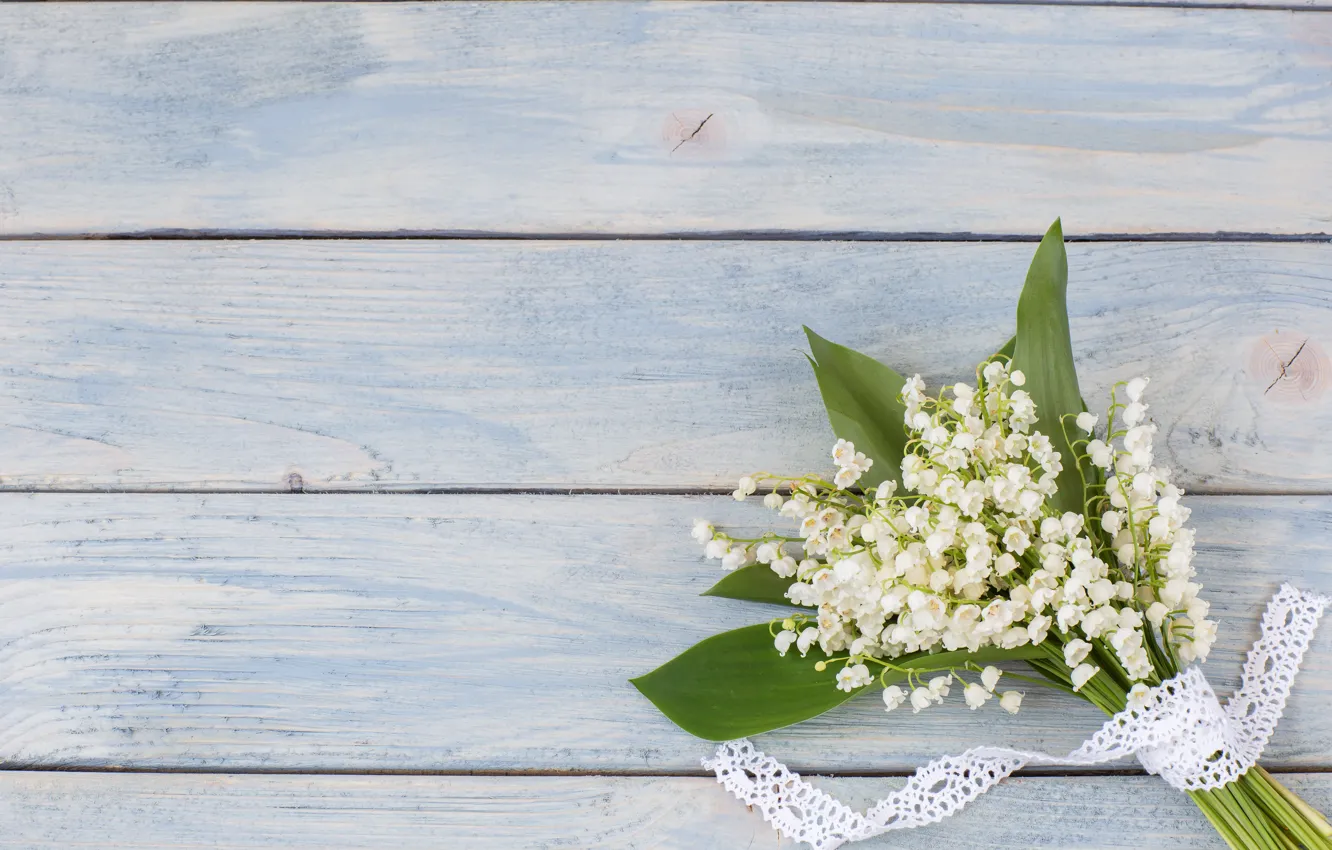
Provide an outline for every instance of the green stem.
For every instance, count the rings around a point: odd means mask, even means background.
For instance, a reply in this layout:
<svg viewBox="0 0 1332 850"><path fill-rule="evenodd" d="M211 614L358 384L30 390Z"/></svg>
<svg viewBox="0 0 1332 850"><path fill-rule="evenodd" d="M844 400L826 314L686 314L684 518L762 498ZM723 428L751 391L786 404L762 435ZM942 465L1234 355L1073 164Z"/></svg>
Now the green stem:
<svg viewBox="0 0 1332 850"><path fill-rule="evenodd" d="M1214 802L1204 794L1199 792L1189 792L1190 797L1232 850L1247 850L1246 846L1230 826L1229 821L1221 816Z"/></svg>
<svg viewBox="0 0 1332 850"><path fill-rule="evenodd" d="M1226 790L1227 786L1223 786L1218 789L1200 793L1208 795L1215 805L1219 814L1228 821L1246 848L1262 848L1266 846L1254 833L1256 828L1236 805Z"/></svg>
<svg viewBox="0 0 1332 850"><path fill-rule="evenodd" d="M1266 787L1274 791L1287 803L1296 809L1310 826L1318 833L1320 837L1332 844L1332 826L1321 813L1311 807L1304 801L1288 789L1261 767L1255 766L1256 779L1261 780Z"/></svg>
<svg viewBox="0 0 1332 850"><path fill-rule="evenodd" d="M1301 850L1301 846L1286 832L1279 832L1278 834L1284 850Z"/></svg>
<svg viewBox="0 0 1332 850"><path fill-rule="evenodd" d="M1252 832L1271 850L1281 850L1277 836L1277 830L1265 811L1261 810L1239 782L1223 786L1217 790L1227 796L1246 817L1246 823L1250 825Z"/></svg>
<svg viewBox="0 0 1332 850"><path fill-rule="evenodd" d="M1258 781L1249 781L1246 785L1253 793L1257 801L1298 847L1320 847L1322 843L1319 837L1302 818L1290 811L1290 807L1280 795L1263 781L1254 777ZM1241 781L1250 779L1249 774Z"/></svg>
<svg viewBox="0 0 1332 850"><path fill-rule="evenodd" d="M1240 781L1252 793L1254 798L1269 812L1273 820L1288 832L1302 846L1308 848L1332 848L1332 843L1324 833L1321 826L1326 823L1322 816L1285 788L1264 770L1256 766L1243 776Z"/></svg>

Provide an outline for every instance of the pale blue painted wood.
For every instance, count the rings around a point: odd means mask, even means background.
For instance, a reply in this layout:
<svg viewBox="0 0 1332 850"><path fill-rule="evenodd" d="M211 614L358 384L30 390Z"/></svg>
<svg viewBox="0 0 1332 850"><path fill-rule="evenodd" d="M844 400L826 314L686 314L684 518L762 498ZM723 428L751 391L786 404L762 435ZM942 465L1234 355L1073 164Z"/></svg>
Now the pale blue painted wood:
<svg viewBox="0 0 1332 850"><path fill-rule="evenodd" d="M675 728L626 682L712 633L773 617L776 609L697 596L722 574L716 562L705 562L687 532L696 515L751 528L769 523L770 512L723 497L310 495L7 495L0 497L0 756L9 767L265 768L308 771L404 769L693 773L712 747ZM1193 499L1199 543L1198 567L1222 629L1207 675L1222 694L1235 686L1242 655L1257 634L1260 607L1283 580L1332 593L1332 498L1202 497ZM907 771L936 756L987 742L1066 753L1104 721L1093 709L1056 692L1031 689L1020 715L969 712L959 699L938 711L883 713L881 701L869 697L790 730L759 737L760 745L798 770ZM1321 630L1267 758L1275 767L1310 768L1332 764L1332 628Z"/></svg>
<svg viewBox="0 0 1332 850"><path fill-rule="evenodd" d="M821 470L832 438L803 350L802 323L934 382L961 378L1008 337L1032 245L588 242L356 242L0 243L0 487L27 489L381 489L447 487L725 487L756 469ZM1332 245L1071 244L1070 310L1082 387L1092 409L1104 408L1112 382L1146 372L1162 458L1191 491L1327 492L1332 463L1323 435L1331 431Z"/></svg>
<svg viewBox="0 0 1332 850"><path fill-rule="evenodd" d="M167 229L569 232L701 232L741 230L1039 233L1060 213L1072 232L1326 232L1332 157L1328 157L1332 20L1318 12L919 4L553 3L265 4L4 4L0 16L0 233L85 233Z"/></svg>
<svg viewBox="0 0 1332 850"><path fill-rule="evenodd" d="M671 233L741 230L1036 233L1061 212L1070 232L1325 231L1331 26L1326 15L1258 11L898 5L616 3L612 4L134 4L0 5L0 235L185 229ZM934 378L952 377L1004 337L1030 245L472 244L2 244L0 256L0 487L61 488L713 487L757 466L822 464L828 430L798 355L800 321ZM0 761L32 767L693 773L708 747L673 728L624 682L708 633L758 616L741 604L693 597L718 575L685 536L693 515L753 524L755 509L704 497L115 495L0 496ZM0 772L0 845L11 847L681 847L791 846L699 776L230 776ZM1329 272L1327 245L1074 246L1074 331L1089 389L1141 369L1152 374L1166 455L1193 490L1327 491ZM1151 777L1013 779L943 828L863 846L1220 847L1188 801ZM1284 577L1327 592L1332 498L1196 498L1201 566L1224 631L1208 676L1228 691L1264 599ZM1065 750L1100 721L1092 710L1033 691L1018 718L952 709L887 717L868 700L760 742L799 770L898 771L980 741ZM1291 769L1332 765L1332 637L1318 637L1267 761ZM864 805L902 780L838 779L824 785ZM1288 777L1315 807L1332 808L1332 779L1321 771Z"/></svg>
<svg viewBox="0 0 1332 850"><path fill-rule="evenodd" d="M798 845L781 837L708 778L107 775L8 772L0 775L0 846L47 850L89 845L108 850L169 846L181 850L252 850L259 847L318 850L437 849L442 846L464 846L471 850L545 850L556 847L632 850L730 850L749 847L794 850ZM1226 847L1188 799L1153 777L1011 778L960 814L939 825L888 835L853 846L867 850L937 846L1007 850L1054 847L1072 850L1176 850ZM902 779L823 779L818 785L859 806L900 786ZM1315 806L1332 807L1332 774L1293 774L1281 779Z"/></svg>

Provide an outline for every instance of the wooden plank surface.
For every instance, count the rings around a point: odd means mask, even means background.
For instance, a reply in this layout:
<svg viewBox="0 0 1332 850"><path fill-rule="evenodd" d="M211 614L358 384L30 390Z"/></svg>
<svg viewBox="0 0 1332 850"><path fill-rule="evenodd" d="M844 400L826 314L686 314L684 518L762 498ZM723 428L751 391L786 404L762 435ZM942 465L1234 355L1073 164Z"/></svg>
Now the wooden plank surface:
<svg viewBox="0 0 1332 850"><path fill-rule="evenodd" d="M10 489L367 489L529 486L631 486L717 489L758 468L823 469L832 436L802 349L801 322L934 382L961 377L1008 336L1031 245L768 244L764 242L357 242L15 242L0 245L0 486ZM1182 485L1206 492L1320 492L1332 474L1332 462L1319 437L1332 428L1327 348L1332 338L1332 246L1328 245L1072 244L1071 323L1088 405L1103 406L1111 381L1151 373L1152 414L1163 428L1158 444Z"/></svg>
<svg viewBox="0 0 1332 850"><path fill-rule="evenodd" d="M0 760L12 767L256 768L302 770L590 771L694 774L712 747L671 725L625 681L656 666L707 635L774 616L779 610L696 596L722 575L687 536L695 515L752 528L769 518L763 508L716 496L110 495L7 494L0 501ZM1258 610L1282 580L1332 592L1331 498L1195 497L1200 569L1222 629L1207 675L1222 694L1235 686L1242 655L1257 634ZM760 742L795 768L832 772L909 770L932 757L987 742L1066 752L1102 723L1095 710L1051 691L1031 690L1019 716L989 711L982 722L959 702L931 712L884 714L880 700L867 698ZM1332 629L1321 631L1266 759L1273 766L1304 769L1332 764Z"/></svg>
<svg viewBox="0 0 1332 850"><path fill-rule="evenodd" d="M829 433L798 348L800 322L935 379L953 378L1005 337L1031 245L587 242L49 243L0 241L0 488L15 490L343 489L344 495L4 493L0 508L0 764L0 847L743 847L790 847L699 772L709 746L673 728L625 682L709 633L760 618L754 607L694 597L720 574L686 536L696 514L750 526L766 519L756 508L709 496L365 495L375 489L713 488L777 459L799 469L821 465ZM1329 227L1332 17L1301 12L913 4L529 3L0 5L0 237L177 231L247 233L1037 233L1058 213L1071 233L1324 233ZM1332 245L1215 243L1074 245L1073 327L1089 398L1133 371L1151 372L1165 455L1189 489L1219 493L1327 493ZM1016 778L935 833L960 847L1220 847L1187 800L1148 776ZM1202 569L1224 631L1207 673L1223 693L1233 686L1262 602L1282 579L1331 591L1332 496L1195 497ZM760 743L799 770L893 773L982 741L1067 750L1100 722L1094 711L1034 690L1017 718L950 708L888 717L869 699ZM1318 637L1266 762L1284 770L1332 767L1332 631ZM863 806L902 780L846 777L823 784ZM264 770L490 772L492 776L262 775ZM1332 773L1287 776L1316 807L1332 807ZM52 768L257 771L251 775L51 772ZM922 831L865 847L919 846Z"/></svg>
<svg viewBox="0 0 1332 850"><path fill-rule="evenodd" d="M1332 18L1319 12L1157 8L904 4L555 2L384 4L4 4L0 14L0 234L67 234L167 230L597 232L821 231L1039 233L1059 213L1072 233L1214 232L1319 233L1329 230Z"/></svg>
<svg viewBox="0 0 1332 850"><path fill-rule="evenodd" d="M731 798L713 780L704 778L283 776L109 775L8 772L0 775L0 847L47 848L205 848L227 850L266 848L437 850L441 846L527 850L563 847L608 850L725 850L747 847L793 850L800 845L779 838L761 819ZM857 845L865 850L916 847L943 839L947 846L1027 850L1032 847L1092 848L1225 848L1189 800L1155 777L1012 778L944 824L885 836ZM900 786L902 779L821 779L819 786L860 807ZM1332 774L1294 774L1281 778L1308 801L1326 810L1332 802Z"/></svg>
<svg viewBox="0 0 1332 850"><path fill-rule="evenodd" d="M960 378L1008 337L1032 245L974 244L359 241L337 242L0 243L0 487L12 489L374 489L464 487L725 487L756 469L821 470L832 436L802 349L801 323L934 381ZM1104 406L1110 383L1147 372L1162 455L1186 488L1214 492L1327 491L1332 464L1321 437L1332 429L1327 346L1332 346L1332 245L1216 244L1077 244L1070 246L1072 328L1085 395L1093 410Z"/></svg>

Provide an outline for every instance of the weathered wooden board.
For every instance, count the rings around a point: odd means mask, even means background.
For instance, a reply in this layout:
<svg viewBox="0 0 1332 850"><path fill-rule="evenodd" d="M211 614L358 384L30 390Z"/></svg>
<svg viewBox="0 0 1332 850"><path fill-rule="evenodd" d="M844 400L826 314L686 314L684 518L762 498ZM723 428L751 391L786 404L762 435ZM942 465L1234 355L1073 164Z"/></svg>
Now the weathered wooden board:
<svg viewBox="0 0 1332 850"><path fill-rule="evenodd" d="M0 243L0 486L12 489L369 488L494 487L719 487L757 469L821 470L832 438L803 349L802 324L934 380L963 377L1008 336L1032 246L1007 244L410 242ZM1332 429L1331 369L1324 346L1332 345L1332 245L1217 244L1071 244L1073 333L1086 399L1101 408L1111 382L1147 372L1163 456L1187 488L1214 492L1328 491L1332 461L1321 437Z"/></svg>
<svg viewBox="0 0 1332 850"><path fill-rule="evenodd" d="M383 4L4 4L0 17L0 234L76 234L170 229L264 231L616 232L819 231L1038 233L1059 213L1073 233L1213 232L1320 233L1329 229L1332 18L1320 12L917 4L555 2Z"/></svg>
<svg viewBox="0 0 1332 850"><path fill-rule="evenodd" d="M746 847L795 849L799 844L778 838L768 825L706 778L294 776L224 775L106 775L10 772L0 774L0 846L37 849L85 846L102 848L157 847L245 850L262 847L342 850L346 848L432 850L445 846L529 850L570 847L610 850L725 850ZM871 850L920 846L941 840L949 847L1025 850L1032 847L1095 848L1221 848L1225 846L1188 799L1154 777L1013 778L942 825L885 836L856 846ZM902 779L823 779L819 785L858 806L899 787ZM1324 811L1332 804L1332 774L1294 774L1281 777L1287 785Z"/></svg>
<svg viewBox="0 0 1332 850"><path fill-rule="evenodd" d="M715 496L125 495L6 494L0 502L0 760L12 767L105 766L380 770L511 770L697 773L711 746L676 729L626 682L714 632L761 620L781 610L696 596L722 574L687 537L691 519L701 515L752 527L769 519L762 508ZM1276 497L1195 497L1201 569L1223 630L1207 674L1223 693L1235 684L1242 653L1256 636L1259 608L1283 579L1332 592L1332 499ZM880 700L867 698L786 732L762 736L760 744L799 770L905 771L939 754L986 742L1067 752L1104 719L1056 692L1032 690L1016 718L992 709L981 722L958 701L946 709L885 716ZM1271 765L1302 769L1332 764L1332 629L1325 629L1314 646L1268 756Z"/></svg>

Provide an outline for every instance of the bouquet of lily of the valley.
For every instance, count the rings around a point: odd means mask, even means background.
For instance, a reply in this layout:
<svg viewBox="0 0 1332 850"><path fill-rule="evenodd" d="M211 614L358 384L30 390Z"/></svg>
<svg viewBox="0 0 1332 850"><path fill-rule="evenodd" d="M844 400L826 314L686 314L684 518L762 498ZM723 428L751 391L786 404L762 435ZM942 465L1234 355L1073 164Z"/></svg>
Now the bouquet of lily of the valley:
<svg viewBox="0 0 1332 850"><path fill-rule="evenodd" d="M795 528L742 539L698 520L693 535L728 573L707 595L791 606L784 617L711 637L633 684L686 732L725 743L708 763L725 785L784 831L821 849L892 829L937 822L1025 763L1091 764L1131 755L1191 796L1231 847L1240 848L1332 850L1329 823L1255 763L1281 711L1324 599L1287 588L1273 601L1241 689L1223 710L1193 663L1204 661L1217 633L1193 568L1194 533L1169 470L1155 464L1146 377L1115 384L1104 416L1086 410L1075 374L1066 307L1067 262L1058 221L1038 247L1018 303L1016 336L975 370L975 380L931 392L924 383L808 331L810 358L837 439L830 476L756 474L740 479L736 500L766 491L762 501ZM1048 686L1091 703L1113 718L1079 750L1061 758L989 747L931 762L901 791L864 815L852 812L740 739L814 717L863 692L878 692L887 711L928 709L958 690L966 706L1019 712L1026 685ZM1021 661L1025 674L995 665Z"/></svg>

